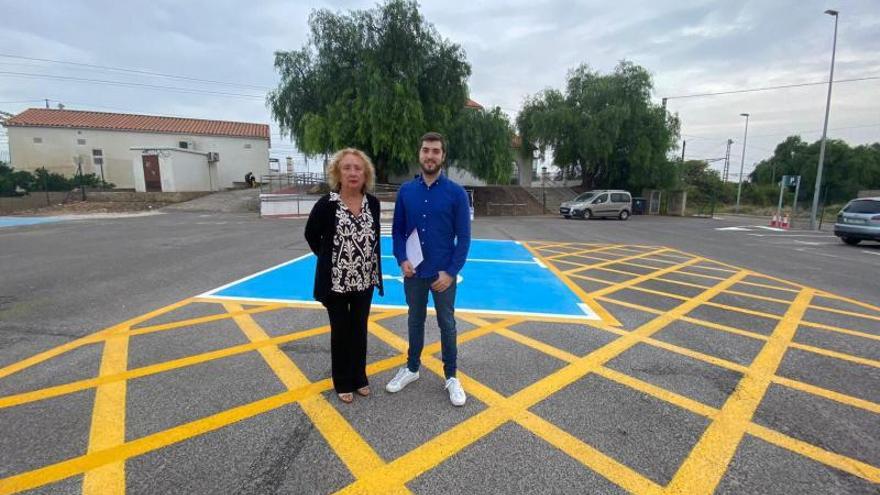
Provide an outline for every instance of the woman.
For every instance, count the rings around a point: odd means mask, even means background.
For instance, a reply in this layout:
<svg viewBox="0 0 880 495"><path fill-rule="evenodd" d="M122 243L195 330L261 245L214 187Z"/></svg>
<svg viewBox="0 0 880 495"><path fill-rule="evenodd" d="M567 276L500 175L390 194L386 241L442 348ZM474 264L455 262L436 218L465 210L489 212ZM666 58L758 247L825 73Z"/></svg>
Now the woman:
<svg viewBox="0 0 880 495"><path fill-rule="evenodd" d="M367 324L374 287L383 295L380 244L380 201L366 191L373 189L375 178L374 165L361 150L347 148L337 152L327 165L327 179L332 192L319 199L311 211L305 230L306 239L317 260L314 289L314 297L327 308L331 329L331 359L333 384L340 401L351 404L355 393L365 397L371 394L366 372Z"/></svg>

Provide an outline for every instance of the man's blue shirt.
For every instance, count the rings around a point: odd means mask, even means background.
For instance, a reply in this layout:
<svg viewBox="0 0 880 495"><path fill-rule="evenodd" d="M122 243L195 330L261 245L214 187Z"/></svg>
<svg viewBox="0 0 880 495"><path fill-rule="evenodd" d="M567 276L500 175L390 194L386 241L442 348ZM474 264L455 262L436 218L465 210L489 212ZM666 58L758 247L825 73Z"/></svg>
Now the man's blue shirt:
<svg viewBox="0 0 880 495"><path fill-rule="evenodd" d="M421 175L402 185L397 195L392 230L394 254L399 264L407 260L406 249L406 240L414 229L418 230L424 260L416 269L416 275L420 278L431 278L436 276L439 271L444 271L454 278L462 268L465 262L470 243L470 213L468 196L464 188L447 178L441 173L430 186L426 184Z"/></svg>

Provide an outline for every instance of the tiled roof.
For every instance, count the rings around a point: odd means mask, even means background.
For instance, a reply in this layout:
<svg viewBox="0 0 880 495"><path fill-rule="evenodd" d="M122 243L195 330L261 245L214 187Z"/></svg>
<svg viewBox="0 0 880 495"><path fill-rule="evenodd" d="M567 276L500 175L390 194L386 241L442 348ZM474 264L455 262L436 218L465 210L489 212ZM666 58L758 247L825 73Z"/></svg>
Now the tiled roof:
<svg viewBox="0 0 880 495"><path fill-rule="evenodd" d="M471 99L468 98L465 107L468 108L483 109L484 107L480 104Z"/></svg>
<svg viewBox="0 0 880 495"><path fill-rule="evenodd" d="M49 127L145 132L256 138L269 140L270 134L269 126L264 124L196 119L85 111L31 108L7 120L5 125L12 126Z"/></svg>

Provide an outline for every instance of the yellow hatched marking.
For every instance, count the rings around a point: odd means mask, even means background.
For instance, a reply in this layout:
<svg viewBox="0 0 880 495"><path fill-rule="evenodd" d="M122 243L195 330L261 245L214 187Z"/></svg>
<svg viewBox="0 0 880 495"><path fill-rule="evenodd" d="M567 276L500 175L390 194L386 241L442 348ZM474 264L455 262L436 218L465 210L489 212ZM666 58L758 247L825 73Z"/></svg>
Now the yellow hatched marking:
<svg viewBox="0 0 880 495"><path fill-rule="evenodd" d="M717 281L724 280L724 277L703 274L684 270L682 270L678 272L683 275L692 276L700 278L704 278L704 279Z"/></svg>
<svg viewBox="0 0 880 495"><path fill-rule="evenodd" d="M792 343L789 347L832 358L876 368L880 368L880 361L870 359L856 356L840 352L798 343Z"/></svg>
<svg viewBox="0 0 880 495"><path fill-rule="evenodd" d="M783 377L775 376L772 382L783 386L850 406L872 412L876 414L880 414L880 404L844 394L823 388L802 382Z"/></svg>
<svg viewBox="0 0 880 495"><path fill-rule="evenodd" d="M690 297L680 295L652 289L636 286L630 286L629 289L645 293L678 300L683 301L689 300Z"/></svg>
<svg viewBox="0 0 880 495"><path fill-rule="evenodd" d="M609 297L603 296L598 296L596 300L610 303L619 305L625 307L656 315L662 315L666 313L664 311L637 304L615 299Z"/></svg>
<svg viewBox="0 0 880 495"><path fill-rule="evenodd" d="M753 299L783 304L787 306L791 304L792 300L787 300L771 297L754 294L734 290L730 290L725 292L727 294Z"/></svg>
<svg viewBox="0 0 880 495"><path fill-rule="evenodd" d="M740 284L744 285L762 288L775 290L785 292L795 293L795 294L799 292L799 290L790 288L771 285L755 282L748 281L744 281Z"/></svg>
<svg viewBox="0 0 880 495"><path fill-rule="evenodd" d="M256 314L276 310L284 307L280 304L270 304L248 309L243 309L234 313L225 313L200 317L162 324L133 329L126 333L126 336L134 337L163 331L167 331L191 326L195 326L217 321L229 319L242 314ZM106 336L107 339L116 338L118 334Z"/></svg>
<svg viewBox="0 0 880 495"><path fill-rule="evenodd" d="M621 326L621 324L613 315L598 304L582 289L561 271L552 263L545 260L542 255L525 243L521 244L533 254L536 258L544 263L552 273L553 273L573 292L597 315L608 325L617 326Z"/></svg>
<svg viewBox="0 0 880 495"><path fill-rule="evenodd" d="M880 313L880 306L875 305L843 296L835 294L828 293L820 290L817 294L824 298L834 299L854 305L876 312Z"/></svg>
<svg viewBox="0 0 880 495"><path fill-rule="evenodd" d="M547 260L554 260L558 258L569 256L581 256L588 253L603 252L618 247L615 245L608 246L595 248L585 249L566 254L559 254L551 256L544 258ZM543 249L538 248L542 251Z"/></svg>
<svg viewBox="0 0 880 495"><path fill-rule="evenodd" d="M782 316L750 309L709 301L704 304L707 306L715 307L717 308L759 317L776 320L781 320Z"/></svg>
<svg viewBox="0 0 880 495"><path fill-rule="evenodd" d="M684 396L675 393L654 385L606 367L601 367L594 373L605 378L676 406L702 416L712 418L717 414L718 410L712 407Z"/></svg>
<svg viewBox="0 0 880 495"><path fill-rule="evenodd" d="M570 277L580 279L593 282L600 283L607 285L613 285L617 282L612 282L605 280L587 276L579 274L572 274L568 276Z"/></svg>
<svg viewBox="0 0 880 495"><path fill-rule="evenodd" d="M767 442L797 453L842 471L875 483L880 483L880 468L871 465L845 456L828 451L762 426L755 424L750 424L747 429L748 433Z"/></svg>
<svg viewBox="0 0 880 495"><path fill-rule="evenodd" d="M860 318L873 320L876 321L880 321L880 316L872 315L861 313L843 310L835 308L828 307L816 305L811 305L811 309L823 311L838 314Z"/></svg>
<svg viewBox="0 0 880 495"><path fill-rule="evenodd" d="M735 390L722 407L716 420L711 423L667 487L667 492L685 494L712 494L724 474L757 408L765 394L803 315L813 296L813 290L804 289L797 297Z"/></svg>
<svg viewBox="0 0 880 495"><path fill-rule="evenodd" d="M693 259L662 269L653 272L648 274L641 275L626 281L617 284L613 286L590 292L591 297L599 297L608 295L622 289L632 287L643 282L655 279L669 273L691 265L700 261L701 258L693 258Z"/></svg>
<svg viewBox="0 0 880 495"><path fill-rule="evenodd" d="M665 278L657 278L658 281L670 283L683 286L700 289L704 290L709 288L712 286L708 286L686 282Z"/></svg>
<svg viewBox="0 0 880 495"><path fill-rule="evenodd" d="M680 355L688 357L719 367L740 373L746 373L747 367L718 357L706 354L653 338L647 338L642 341L651 346L669 351Z"/></svg>
<svg viewBox="0 0 880 495"><path fill-rule="evenodd" d="M191 299L185 299L178 302L107 328L87 336L83 337L2 368L0 368L0 379L4 378L24 369L43 362L80 347L101 341L107 335L126 330L132 326L174 310L184 306L190 303Z"/></svg>
<svg viewBox="0 0 880 495"><path fill-rule="evenodd" d="M329 404L323 395L313 395L300 401L300 405L305 413L355 478L360 478L385 464L373 449L333 406ZM276 346L261 347L258 351L269 366L290 392L310 384L308 379L288 356ZM251 342L267 341L269 337L250 315L234 316L234 321ZM241 305L228 303L223 306L230 312L237 312L241 310Z"/></svg>
<svg viewBox="0 0 880 495"><path fill-rule="evenodd" d="M92 453L125 444L126 404L126 381L118 381L99 386L96 391L92 414L89 441L87 452ZM126 489L125 476L125 463L121 461L109 463L90 471L85 472L82 484L82 494L87 495L109 493L124 494ZM106 376L124 372L127 367L129 341L124 332L122 338L109 340L105 342L99 376Z"/></svg>
<svg viewBox="0 0 880 495"><path fill-rule="evenodd" d="M802 321L801 326L819 329L844 334L859 337L875 340L880 340L880 335L876 335L840 327L833 326L825 324L806 321Z"/></svg>
<svg viewBox="0 0 880 495"><path fill-rule="evenodd" d="M575 273L592 269L595 269L622 262L637 259L654 254L661 253L669 250L666 248L662 248L657 250L639 254L624 257L595 264L585 265L579 268L571 270L568 270L564 273Z"/></svg>
<svg viewBox="0 0 880 495"><path fill-rule="evenodd" d="M767 336L744 330L730 326L716 323L692 317L684 316L679 320L712 329L753 339L764 341L768 340Z"/></svg>

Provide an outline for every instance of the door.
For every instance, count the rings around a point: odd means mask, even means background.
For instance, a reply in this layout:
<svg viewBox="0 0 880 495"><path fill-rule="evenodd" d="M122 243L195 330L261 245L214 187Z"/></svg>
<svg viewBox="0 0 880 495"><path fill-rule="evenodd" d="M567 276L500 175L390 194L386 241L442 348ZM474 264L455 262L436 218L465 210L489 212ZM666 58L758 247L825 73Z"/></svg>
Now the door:
<svg viewBox="0 0 880 495"><path fill-rule="evenodd" d="M596 198L593 203L592 209L594 216L605 216L609 214L609 207L610 199L608 193L603 193Z"/></svg>
<svg viewBox="0 0 880 495"><path fill-rule="evenodd" d="M142 158L144 174L145 188L147 192L162 192L160 171L158 155L143 155Z"/></svg>

